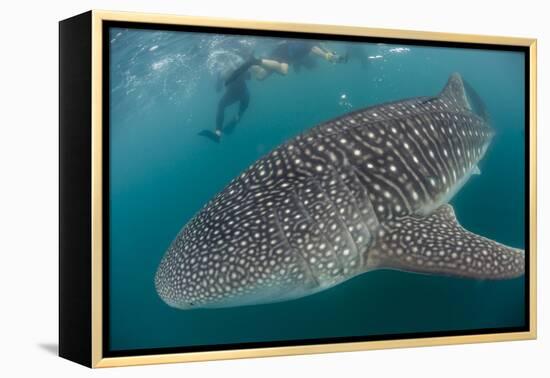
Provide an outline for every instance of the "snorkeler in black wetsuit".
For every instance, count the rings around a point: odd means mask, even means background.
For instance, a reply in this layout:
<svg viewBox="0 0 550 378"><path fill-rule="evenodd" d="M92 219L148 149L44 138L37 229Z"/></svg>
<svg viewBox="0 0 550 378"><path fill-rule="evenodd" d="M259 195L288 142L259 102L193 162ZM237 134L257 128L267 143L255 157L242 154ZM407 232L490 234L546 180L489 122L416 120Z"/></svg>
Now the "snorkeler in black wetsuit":
<svg viewBox="0 0 550 378"><path fill-rule="evenodd" d="M308 40L294 40L290 41L285 41L281 43L271 52L270 57L276 60L288 62L293 67L295 71L299 71L302 66L310 69L315 67L315 62L309 54L315 46L315 42Z"/></svg>
<svg viewBox="0 0 550 378"><path fill-rule="evenodd" d="M298 72L303 67L310 69L314 68L317 64L313 57L320 57L332 63L337 63L342 62L342 57L334 52L329 50L317 41L311 40L288 40L278 44L269 55L270 59L287 63L293 66L294 70Z"/></svg>
<svg viewBox="0 0 550 378"><path fill-rule="evenodd" d="M337 63L343 62L344 58L324 47L316 41L310 40L286 40L281 42L263 59L251 58L244 63L231 74L226 81L226 85L230 83L243 72L254 66L257 68L255 77L259 80L263 80L274 72L281 72L277 65L291 65L297 73L303 67L311 69L317 66L313 56L318 56L330 62Z"/></svg>
<svg viewBox="0 0 550 378"><path fill-rule="evenodd" d="M226 81L218 84L218 88L223 83L225 87L225 92L219 101L217 106L215 131L208 130L204 130L199 133L199 135L207 137L217 142L221 141L222 131L224 127L225 109L229 106L238 102L239 106L238 112L235 118L225 127L226 131L230 131L241 118L248 107L250 99L250 95L247 83L251 76L247 69L245 70L236 71L231 74L232 81L230 82Z"/></svg>
<svg viewBox="0 0 550 378"><path fill-rule="evenodd" d="M218 81L216 87L218 92L221 88L225 88L225 92L218 102L216 116L216 124L215 131L207 130L203 130L198 134L220 143L221 137L223 132L230 133L247 109L250 101L250 95L247 83L252 77L261 80L266 77L265 73L274 71L284 75L286 75L288 68L288 64L268 59L258 59L251 57L235 70L224 80L222 76L218 77ZM238 113L234 119L224 126L225 110L227 107L238 102L239 108ZM256 70L251 69L252 67Z"/></svg>
<svg viewBox="0 0 550 378"><path fill-rule="evenodd" d="M225 92L218 104L216 116L216 126L215 131L207 130L203 130L199 134L215 141L220 142L223 131L230 132L249 106L250 96L246 81L252 77L251 70L254 72L254 77L258 80L263 80L274 72L286 75L289 65L292 65L297 72L303 66L310 69L315 66L315 61L311 59L311 55L321 56L328 61L333 62L340 62L341 57L318 44L315 41L305 40L282 41L269 55L269 58L263 58L259 59L252 56L230 74L225 81ZM235 119L224 127L224 120L225 108L237 102L239 103L239 110Z"/></svg>

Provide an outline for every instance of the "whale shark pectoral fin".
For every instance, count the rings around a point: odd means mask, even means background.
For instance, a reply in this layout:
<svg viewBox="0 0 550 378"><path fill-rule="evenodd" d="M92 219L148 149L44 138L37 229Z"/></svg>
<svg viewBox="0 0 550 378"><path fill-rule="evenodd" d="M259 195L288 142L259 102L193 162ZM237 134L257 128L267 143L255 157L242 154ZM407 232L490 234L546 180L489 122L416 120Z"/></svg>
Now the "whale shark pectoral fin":
<svg viewBox="0 0 550 378"><path fill-rule="evenodd" d="M457 105L465 109L472 110L466 93L464 83L461 76L457 73L453 73L449 78L447 83L443 90L440 92L439 97L444 98L453 102Z"/></svg>
<svg viewBox="0 0 550 378"><path fill-rule="evenodd" d="M478 166L476 165L475 165L472 170L472 174L475 175L480 175L481 173L481 172Z"/></svg>
<svg viewBox="0 0 550 378"><path fill-rule="evenodd" d="M404 217L388 223L389 231L383 234L369 253L367 264L369 268L388 268L421 273L446 275L480 279L504 279L518 277L524 273L525 259L523 250L509 247L470 232L461 227L457 221L452 206L447 204L440 207L433 213L423 218L410 217Z"/></svg>

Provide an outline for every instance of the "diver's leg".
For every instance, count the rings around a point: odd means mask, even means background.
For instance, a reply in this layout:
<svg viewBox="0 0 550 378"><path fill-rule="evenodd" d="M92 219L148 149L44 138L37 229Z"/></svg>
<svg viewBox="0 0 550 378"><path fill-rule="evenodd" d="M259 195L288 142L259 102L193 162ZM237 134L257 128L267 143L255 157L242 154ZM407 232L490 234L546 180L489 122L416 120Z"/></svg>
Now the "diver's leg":
<svg viewBox="0 0 550 378"><path fill-rule="evenodd" d="M250 70L254 78L259 81L265 80L267 78L274 72L284 75L288 74L288 67L289 67L287 63L281 63L277 61L269 59L260 59L261 63L251 66Z"/></svg>
<svg viewBox="0 0 550 378"><path fill-rule="evenodd" d="M243 81L227 87L225 92L218 104L216 116L216 132L221 134L224 127L224 119L225 109L229 106L241 100L243 96L243 91L246 91L246 85Z"/></svg>
<svg viewBox="0 0 550 378"><path fill-rule="evenodd" d="M217 107L216 116L216 122L215 131L213 132L210 130L203 130L198 133L198 135L207 137L207 138L212 140L216 142L220 142L223 128L225 108L231 104L231 97L227 90L218 103Z"/></svg>
<svg viewBox="0 0 550 378"><path fill-rule="evenodd" d="M216 76L216 81L215 85L216 93L219 93L222 88L223 88L224 82L221 71L220 73L219 71Z"/></svg>
<svg viewBox="0 0 550 378"><path fill-rule="evenodd" d="M228 105L227 102L227 93L226 93L219 102L217 107L216 118L216 123L215 132L216 134L221 136L224 121L225 109Z"/></svg>
<svg viewBox="0 0 550 378"><path fill-rule="evenodd" d="M288 72L288 64L283 62L281 62L271 59L261 59L261 66L266 69L270 71L274 71L280 73L278 74L286 75Z"/></svg>
<svg viewBox="0 0 550 378"><path fill-rule="evenodd" d="M246 90L243 94L243 95L239 104L238 120L240 120L242 116L247 109L249 104L250 99L250 95L248 90Z"/></svg>
<svg viewBox="0 0 550 378"><path fill-rule="evenodd" d="M215 131L210 130L206 129L199 132L198 135L203 136L215 142L220 143L221 139L224 117L225 108L226 106L224 101L225 95L224 95L218 104L217 108L216 117L216 124Z"/></svg>
<svg viewBox="0 0 550 378"><path fill-rule="evenodd" d="M239 107L238 112L233 119L228 122L223 128L223 132L226 136L232 134L244 113L248 107L250 99L248 90L246 87L240 95L239 102Z"/></svg>

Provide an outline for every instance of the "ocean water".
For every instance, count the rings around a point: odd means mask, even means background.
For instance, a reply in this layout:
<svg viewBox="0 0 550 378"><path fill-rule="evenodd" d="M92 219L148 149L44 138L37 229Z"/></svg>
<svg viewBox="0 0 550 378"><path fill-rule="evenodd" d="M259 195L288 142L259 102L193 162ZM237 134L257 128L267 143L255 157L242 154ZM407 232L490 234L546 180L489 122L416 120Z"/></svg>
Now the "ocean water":
<svg viewBox="0 0 550 378"><path fill-rule="evenodd" d="M459 72L476 90L486 103L496 135L479 167L482 174L471 178L452 200L459 222L468 230L510 246L525 248L524 55L519 52L382 44L362 44L365 62L352 59L343 65L318 60L312 69L290 70L287 76L275 74L264 81L249 81L250 106L233 131L218 144L196 134L205 129L214 130L217 103L222 94L214 90L219 73L228 72L242 62L242 56L253 51L260 56L270 51L278 39L258 37L112 28L110 32L110 138L109 349L113 351L328 338L352 336L372 336L517 327L525 325L525 278L496 281L483 281L382 270L361 275L323 292L297 300L271 304L220 309L177 310L166 305L156 293L153 278L162 256L179 231L205 203L252 163L278 145L320 122L363 107L409 97L437 95L452 72ZM342 54L350 45L327 41L326 46ZM238 111L234 105L226 111L226 122Z"/></svg>

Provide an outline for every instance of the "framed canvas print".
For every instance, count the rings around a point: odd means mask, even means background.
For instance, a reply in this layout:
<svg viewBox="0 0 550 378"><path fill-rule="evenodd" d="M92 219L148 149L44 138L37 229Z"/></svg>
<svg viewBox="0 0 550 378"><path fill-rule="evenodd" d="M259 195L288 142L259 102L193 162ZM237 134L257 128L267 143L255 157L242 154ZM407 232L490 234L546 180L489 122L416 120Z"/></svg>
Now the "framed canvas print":
<svg viewBox="0 0 550 378"><path fill-rule="evenodd" d="M536 190L536 40L526 39L319 25L272 23L175 16L92 11L60 22L60 356L87 366L97 367L478 342L529 339L536 337L535 282Z"/></svg>

